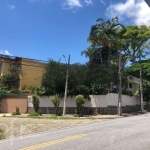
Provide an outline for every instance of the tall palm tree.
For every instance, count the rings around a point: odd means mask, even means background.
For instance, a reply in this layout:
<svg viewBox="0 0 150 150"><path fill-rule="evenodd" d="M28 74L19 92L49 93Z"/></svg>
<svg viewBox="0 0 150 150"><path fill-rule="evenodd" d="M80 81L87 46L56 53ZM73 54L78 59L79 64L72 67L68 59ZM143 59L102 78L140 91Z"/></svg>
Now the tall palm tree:
<svg viewBox="0 0 150 150"><path fill-rule="evenodd" d="M81 52L81 55L85 55L86 58L89 58L89 62L93 61L92 60L94 49L92 47L88 47L87 49Z"/></svg>
<svg viewBox="0 0 150 150"><path fill-rule="evenodd" d="M110 61L110 55L111 51L114 47L115 46L114 43L116 39L116 35L117 35L116 31L120 29L125 29L125 27L121 24L116 23L114 22L118 22L118 17L116 17L111 20L113 21L105 21L102 19L101 18L97 19L97 24L92 26L91 29L90 34L88 40L88 41L92 43L93 46L96 46L103 47L107 54L107 63L111 62Z"/></svg>

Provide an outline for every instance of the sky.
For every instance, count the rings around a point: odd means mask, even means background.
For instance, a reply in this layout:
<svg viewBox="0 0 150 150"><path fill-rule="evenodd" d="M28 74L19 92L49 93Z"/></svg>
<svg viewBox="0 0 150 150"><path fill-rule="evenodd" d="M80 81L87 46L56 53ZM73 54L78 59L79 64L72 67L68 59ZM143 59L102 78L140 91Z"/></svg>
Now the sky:
<svg viewBox="0 0 150 150"><path fill-rule="evenodd" d="M61 62L65 62L63 55L68 59L70 53L70 64L77 63L85 64L88 60L85 56L81 56L81 52L86 49L90 45L87 40L92 25L96 24L96 20L99 18L103 18L105 20L111 19L118 15L119 19L119 23L126 25L139 25L144 24L150 27L150 7L146 4L144 0L0 0L0 54L22 57L41 60L48 61L49 59L53 59L57 61L61 58Z"/></svg>

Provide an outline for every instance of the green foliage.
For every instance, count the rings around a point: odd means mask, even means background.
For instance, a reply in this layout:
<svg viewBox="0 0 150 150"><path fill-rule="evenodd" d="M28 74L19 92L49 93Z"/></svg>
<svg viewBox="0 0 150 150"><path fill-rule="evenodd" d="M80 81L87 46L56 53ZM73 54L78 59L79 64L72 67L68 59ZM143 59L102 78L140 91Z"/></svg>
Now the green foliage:
<svg viewBox="0 0 150 150"><path fill-rule="evenodd" d="M146 80L150 80L150 59L146 59L148 60L143 60L141 61L142 71L142 78ZM140 63L139 62L135 62L135 63L125 69L126 72L131 75L139 78L140 76Z"/></svg>
<svg viewBox="0 0 150 150"><path fill-rule="evenodd" d="M6 96L8 92L9 91L4 88L0 88L0 100L1 100L6 97Z"/></svg>
<svg viewBox="0 0 150 150"><path fill-rule="evenodd" d="M78 95L75 97L76 105L76 110L75 115L76 113L79 117L83 116L83 107L84 109L83 104L84 104L86 100L85 100L83 95Z"/></svg>
<svg viewBox="0 0 150 150"><path fill-rule="evenodd" d="M58 119L58 115L56 114L51 114L50 118L54 119Z"/></svg>
<svg viewBox="0 0 150 150"><path fill-rule="evenodd" d="M77 114L73 114L74 117L79 117L79 115Z"/></svg>
<svg viewBox="0 0 150 150"><path fill-rule="evenodd" d="M118 54L118 49L120 49L124 46L122 46L122 41L119 36L120 32L120 28L122 32L125 29L123 25L115 22L119 21L118 20L118 17L116 17L111 20L105 21L101 18L97 19L97 23L91 27L90 36L89 34L88 40L91 44L91 46L86 50L88 51L84 51L81 53L86 55L85 56L89 57L89 62L88 69L89 67L89 72L88 77L89 75L89 81L91 84L89 87L91 94L105 94L111 92L111 87L118 84L117 78L118 76L118 58L117 60ZM126 61L122 61L122 66L124 66Z"/></svg>
<svg viewBox="0 0 150 150"><path fill-rule="evenodd" d="M145 80L143 82L143 100L147 102L150 102L150 82Z"/></svg>
<svg viewBox="0 0 150 150"><path fill-rule="evenodd" d="M135 63L136 60L140 58L145 58L145 57L150 51L150 46L149 48L150 43L149 38L150 40L150 28L145 25L138 26L136 25L130 25L126 27L126 31L123 35L122 37L124 40L124 44L125 42L126 47L124 51L129 57L128 57L131 62L134 63Z"/></svg>
<svg viewBox="0 0 150 150"><path fill-rule="evenodd" d="M14 111L11 115L16 116L14 115L19 115L15 112Z"/></svg>
<svg viewBox="0 0 150 150"><path fill-rule="evenodd" d="M60 63L53 60L50 60L46 68L46 71L43 76L42 79L41 85L44 87L45 87L45 95L59 95L57 96L62 97L64 94L65 85L66 77L66 65L64 64L60 64Z"/></svg>
<svg viewBox="0 0 150 150"><path fill-rule="evenodd" d="M45 95L45 88L41 86L30 87L30 91L28 91L28 92L30 92L31 94L38 95L38 96L42 96ZM27 91L26 92L27 92Z"/></svg>
<svg viewBox="0 0 150 150"><path fill-rule="evenodd" d="M53 60L50 60L50 61L46 69L46 71L42 79L42 86L45 87L45 95L58 95L59 97L63 97L64 95L65 90L66 74L67 66L64 64L60 64L60 63ZM73 96L79 94L87 95L85 96L88 97L90 84L89 80L88 69L87 65L82 65L78 63L77 63L69 66L69 71L68 86L67 95Z"/></svg>
<svg viewBox="0 0 150 150"><path fill-rule="evenodd" d="M35 112L39 113L38 112L40 102L38 97L34 95L33 96L32 98L34 99L32 101Z"/></svg>
<svg viewBox="0 0 150 150"><path fill-rule="evenodd" d="M124 29L124 26L121 24L115 22L118 22L118 17L116 17L111 20L113 21L107 20L109 21L105 21L102 19L101 18L97 19L97 23L91 27L90 35L89 36L88 40L91 44L91 48L93 48L95 52L98 52L99 54L100 55L92 55L96 57L98 56L100 58L98 59L92 58L92 60L98 60L98 64L104 64L102 63L109 64L111 63L111 56L117 54L117 50L121 48L121 42L119 37L118 36L117 31L121 31L118 29ZM94 52L92 53L94 54Z"/></svg>
<svg viewBox="0 0 150 150"><path fill-rule="evenodd" d="M141 90L137 89L134 95L136 96L140 96L140 91Z"/></svg>
<svg viewBox="0 0 150 150"><path fill-rule="evenodd" d="M9 68L9 73L3 76L2 75L1 82L3 85L4 86L5 86L9 89L16 88L14 89L19 89L17 88L21 85L19 85L20 77L19 77L22 72L21 70L18 70L17 66L15 64L11 64L13 65Z"/></svg>
<svg viewBox="0 0 150 150"><path fill-rule="evenodd" d="M76 103L77 104L81 105L85 103L85 100L83 95L78 95L75 97Z"/></svg>
<svg viewBox="0 0 150 150"><path fill-rule="evenodd" d="M19 116L20 114L19 107L16 107L16 112Z"/></svg>
<svg viewBox="0 0 150 150"><path fill-rule="evenodd" d="M91 88L92 92L92 94L97 95L102 95L106 94L106 91L105 86L104 86L100 84L96 85L98 84L93 84Z"/></svg>
<svg viewBox="0 0 150 150"><path fill-rule="evenodd" d="M11 114L14 115L21 115L20 110L19 112L19 107L16 106L16 111Z"/></svg>
<svg viewBox="0 0 150 150"><path fill-rule="evenodd" d="M59 112L60 115L59 111L58 113L59 109L60 99L57 95L51 99L52 102L55 108L55 113L57 116Z"/></svg>
<svg viewBox="0 0 150 150"><path fill-rule="evenodd" d="M2 129L0 129L0 139L3 139L4 137L4 130Z"/></svg>
<svg viewBox="0 0 150 150"><path fill-rule="evenodd" d="M72 91L74 95L79 95L80 94L84 95L84 97L88 98L89 96L89 88L83 85L79 85L75 87L74 87Z"/></svg>
<svg viewBox="0 0 150 150"><path fill-rule="evenodd" d="M116 17L111 20L106 21L102 19L98 19L95 25L92 26L88 39L91 45L84 52L83 50L81 54L89 58L89 62L84 65L77 63L70 65L69 69L68 88L67 93L68 96L73 96L81 94L86 98L91 94L95 94L97 95L102 94L106 94L110 92L117 92L112 88L116 85L118 85L118 50L122 50L121 56L122 60L121 66L123 87L126 87L127 79L127 75L132 75L138 77L139 75L139 67L137 63L134 65L137 65L134 70L131 68L125 69L125 64L129 61L133 63L140 58L144 58L149 51L150 40L148 40L150 37L150 29L146 26L127 26L126 29L123 25L118 23L118 17ZM46 71L42 78L42 82L41 85L46 89L44 95L57 95L60 97L64 96L66 76L66 72L67 68L66 64L62 64L53 60L50 60L47 66ZM142 63L143 73L143 77L149 77L150 81L150 65Z"/></svg>
<svg viewBox="0 0 150 150"><path fill-rule="evenodd" d="M128 90L122 90L122 94L124 95L133 96L133 95L132 91Z"/></svg>
<svg viewBox="0 0 150 150"><path fill-rule="evenodd" d="M16 89L13 89L9 91L10 93L19 94L22 92Z"/></svg>
<svg viewBox="0 0 150 150"><path fill-rule="evenodd" d="M40 114L36 112L30 112L29 115L29 117L33 117L40 116Z"/></svg>

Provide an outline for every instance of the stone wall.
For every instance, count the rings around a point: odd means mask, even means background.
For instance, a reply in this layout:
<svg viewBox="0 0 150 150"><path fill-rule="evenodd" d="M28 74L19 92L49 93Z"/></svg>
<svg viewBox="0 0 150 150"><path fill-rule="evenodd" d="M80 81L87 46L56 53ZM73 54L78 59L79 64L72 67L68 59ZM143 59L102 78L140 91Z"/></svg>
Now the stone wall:
<svg viewBox="0 0 150 150"><path fill-rule="evenodd" d="M90 115L103 114L101 115L108 114L117 114L118 108L117 106L109 106L107 107L84 107L83 114L86 115ZM135 105L137 106L123 106L122 108L122 112L124 113L128 113L140 111L140 105ZM55 108L53 107L40 107L39 109L39 113L44 114L54 114L55 112ZM74 114L75 112L75 107L67 107L66 110L66 114ZM33 107L29 107L28 110L29 113L35 110L34 109ZM60 113L63 113L63 107L60 107L59 110Z"/></svg>

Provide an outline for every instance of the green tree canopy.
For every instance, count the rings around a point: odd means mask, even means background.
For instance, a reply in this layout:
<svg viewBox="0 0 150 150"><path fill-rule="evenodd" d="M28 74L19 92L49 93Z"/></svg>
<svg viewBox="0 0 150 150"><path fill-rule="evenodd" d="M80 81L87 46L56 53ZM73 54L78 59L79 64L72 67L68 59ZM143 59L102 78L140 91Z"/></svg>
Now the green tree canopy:
<svg viewBox="0 0 150 150"><path fill-rule="evenodd" d="M129 60L133 63L135 63L137 59L141 58L145 58L146 56L150 51L150 27L148 27L145 25L138 26L136 25L131 25L126 27L126 32L124 33L122 38L124 39L125 48L124 51L129 57Z"/></svg>

